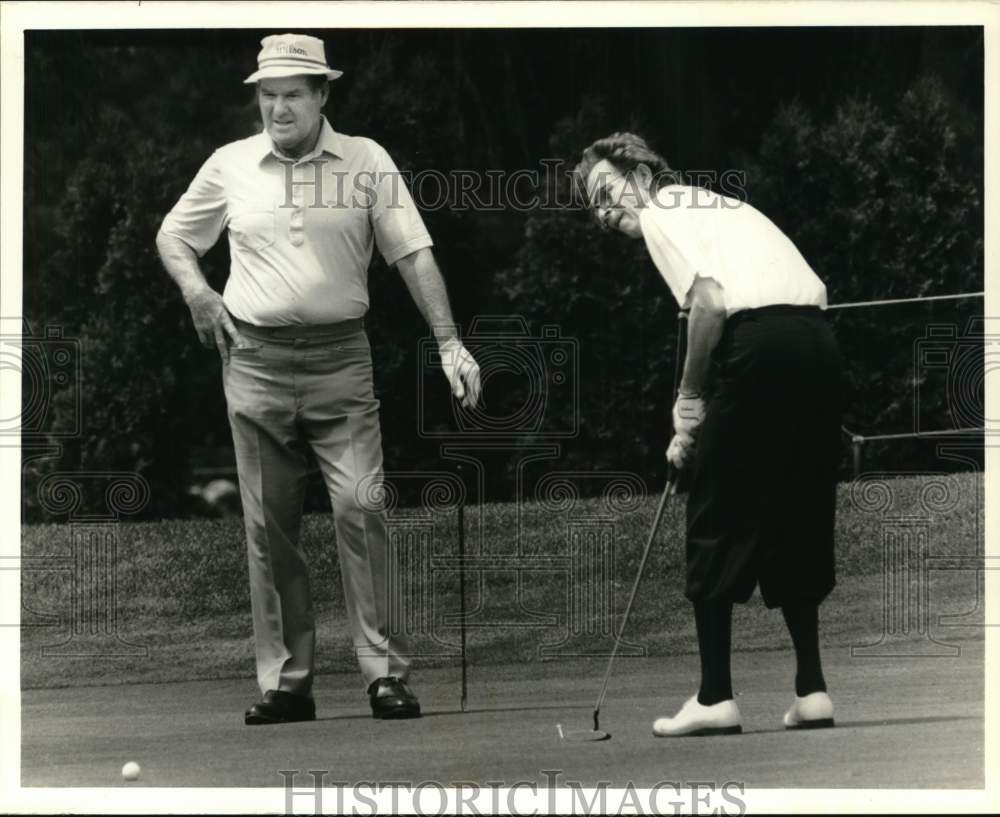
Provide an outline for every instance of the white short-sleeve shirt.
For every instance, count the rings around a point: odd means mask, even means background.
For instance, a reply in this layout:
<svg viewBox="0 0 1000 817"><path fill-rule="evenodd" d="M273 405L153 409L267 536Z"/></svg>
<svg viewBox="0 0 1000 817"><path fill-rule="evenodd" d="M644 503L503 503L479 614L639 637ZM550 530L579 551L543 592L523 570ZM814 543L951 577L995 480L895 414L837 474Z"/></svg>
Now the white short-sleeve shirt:
<svg viewBox="0 0 1000 817"><path fill-rule="evenodd" d="M680 305L688 308L691 287L697 277L712 278L721 286L727 317L738 311L779 304L827 306L826 288L788 237L766 216L746 202L719 195L702 188L679 185L668 185L660 189L640 214L640 225L650 256Z"/></svg>
<svg viewBox="0 0 1000 817"><path fill-rule="evenodd" d="M387 152L373 140L336 133L324 117L317 147L311 154L293 162L278 155L267 132L222 146L206 161L189 187L164 220L160 231L185 241L200 257L217 242L223 230L228 229L231 266L223 296L227 309L237 318L259 325L302 325L331 323L362 317L368 310L367 272L375 246L389 265L433 243L400 173Z"/></svg>

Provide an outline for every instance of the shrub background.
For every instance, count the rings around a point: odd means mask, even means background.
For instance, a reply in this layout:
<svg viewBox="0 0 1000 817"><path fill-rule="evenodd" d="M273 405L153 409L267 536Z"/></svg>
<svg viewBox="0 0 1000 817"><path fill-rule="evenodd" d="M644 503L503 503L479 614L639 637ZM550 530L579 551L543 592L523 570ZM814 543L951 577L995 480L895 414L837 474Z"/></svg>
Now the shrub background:
<svg viewBox="0 0 1000 817"><path fill-rule="evenodd" d="M574 163L582 147L612 130L639 130L681 171L744 171L747 196L791 235L828 286L831 303L983 289L983 45L981 28L924 28L310 31L325 40L331 64L345 69L326 111L336 129L380 140L404 170L542 170L542 158ZM37 497L37 481L50 471L135 471L152 485L149 518L193 514L187 490L200 452L230 445L217 356L199 348L185 306L156 258L153 240L160 221L213 148L258 128L252 92L240 83L252 67L263 31L205 31L33 31L26 34L24 313L36 336L53 325L81 343L81 434L62 441L61 456L32 458L75 421L75 395L54 382L24 388L47 388L51 398L38 435L25 440L24 511L27 521L45 518ZM599 234L579 211L475 212L441 208L425 213L458 319L466 328L476 315L521 314L534 332L551 323L579 343L579 435L562 443L559 469L633 470L654 481L662 478L673 378L677 309L640 243ZM955 425L947 382L929 382L920 406L913 405L914 381L941 375L914 370L914 345L931 322L965 325L983 306L975 302L850 312L834 318L856 385L847 425L871 433ZM376 257L370 275L372 309L369 316L388 470L429 470L441 465L437 442L420 437L416 415L418 341L427 331L400 281ZM870 450L870 462L910 470L950 468L933 445L913 444ZM499 456L488 473L487 498L513 500L513 457ZM496 379L485 393L500 415L524 401L524 384ZM427 415L445 427L452 421L445 381L438 375L426 403ZM229 266L225 240L203 262L212 284L221 287ZM552 424L575 422L569 404L552 406ZM324 507L323 491L314 484L309 507Z"/></svg>

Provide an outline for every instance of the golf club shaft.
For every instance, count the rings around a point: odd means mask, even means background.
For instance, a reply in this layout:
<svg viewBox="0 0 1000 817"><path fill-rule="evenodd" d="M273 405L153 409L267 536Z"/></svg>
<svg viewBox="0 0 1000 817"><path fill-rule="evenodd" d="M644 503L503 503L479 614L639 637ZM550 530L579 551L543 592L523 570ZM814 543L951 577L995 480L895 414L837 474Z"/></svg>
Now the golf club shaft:
<svg viewBox="0 0 1000 817"><path fill-rule="evenodd" d="M645 568L646 563L668 499L675 493L677 475L672 466L668 471L668 481L656 512L640 563L636 577L624 612L622 621L617 633L600 692L595 707L593 716L595 730L599 729L599 713L606 693L614 662L623 635L629 619L631 611Z"/></svg>
<svg viewBox="0 0 1000 817"><path fill-rule="evenodd" d="M461 711L466 711L467 693L467 662L466 629L465 553L464 540L464 517L465 483L463 478L457 513L458 533L459 580L460 633L461 673Z"/></svg>

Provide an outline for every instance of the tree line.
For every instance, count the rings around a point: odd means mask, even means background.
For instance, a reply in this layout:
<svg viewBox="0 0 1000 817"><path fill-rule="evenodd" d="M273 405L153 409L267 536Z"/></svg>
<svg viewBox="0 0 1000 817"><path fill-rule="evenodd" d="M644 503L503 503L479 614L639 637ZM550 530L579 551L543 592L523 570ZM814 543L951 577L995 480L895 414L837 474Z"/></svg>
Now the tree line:
<svg viewBox="0 0 1000 817"><path fill-rule="evenodd" d="M485 392L486 420L456 415L441 374L429 371L421 357L427 330L398 277L376 256L369 271L371 336L388 471L427 470L441 466L440 444L468 423L508 423L519 447L557 441L559 470L631 470L653 483L662 478L677 348L677 307L639 243L600 233L574 202L568 173L586 144L616 129L640 132L688 178L718 189L723 173L735 173L748 199L787 232L826 283L832 303L983 289L982 33L973 29L822 29L309 31L325 39L330 63L345 70L325 111L336 129L377 139L407 174L519 176L517 196L569 206L432 207L424 213L459 322L497 362ZM38 482L51 471L135 471L152 486L148 515L173 516L196 512L188 493L195 466L230 443L217 356L199 347L185 305L157 260L153 239L161 221L212 149L260 129L252 92L240 82L252 69L262 31L30 32L26 39L24 250L24 315L36 339L25 346L24 505L26 520L45 518L37 497ZM976 372L982 370L981 350L964 335L969 320L982 315L981 300L844 312L832 315L852 376L852 401L844 425L862 433L950 427L975 415ZM940 467L933 446L906 443L870 448L870 462L901 470ZM971 356L965 382L955 383L954 368L919 358L930 325L957 326L950 359ZM487 491L491 499L512 499L518 456L514 449L493 454ZM64 377L45 328L57 328L79 357L79 377ZM211 284L222 289L229 266L225 241L202 259ZM315 508L325 502L318 482L310 495ZM31 457L57 442L61 455Z"/></svg>

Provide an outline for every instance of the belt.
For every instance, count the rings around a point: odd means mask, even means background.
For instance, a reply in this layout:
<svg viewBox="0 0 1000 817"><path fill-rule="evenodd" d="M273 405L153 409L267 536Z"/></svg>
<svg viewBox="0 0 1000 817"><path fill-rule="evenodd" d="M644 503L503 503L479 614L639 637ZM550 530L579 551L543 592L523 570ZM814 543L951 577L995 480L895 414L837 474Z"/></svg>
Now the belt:
<svg viewBox="0 0 1000 817"><path fill-rule="evenodd" d="M364 330L364 318L358 318L327 324L292 325L270 326L258 326L233 317L233 323L241 334L265 340L288 341L293 341L301 339L333 339L346 338Z"/></svg>

